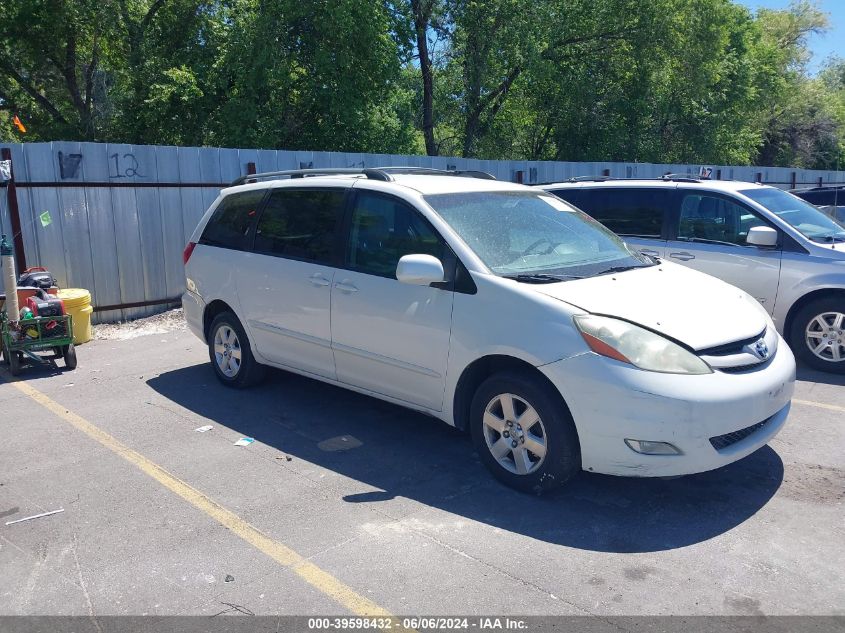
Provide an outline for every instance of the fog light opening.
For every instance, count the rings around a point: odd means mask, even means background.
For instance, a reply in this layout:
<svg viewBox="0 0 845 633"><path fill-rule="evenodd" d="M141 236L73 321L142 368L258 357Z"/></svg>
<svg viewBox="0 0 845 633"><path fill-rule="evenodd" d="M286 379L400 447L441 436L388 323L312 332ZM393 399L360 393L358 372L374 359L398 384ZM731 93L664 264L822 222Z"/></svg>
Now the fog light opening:
<svg viewBox="0 0 845 633"><path fill-rule="evenodd" d="M648 455L679 455L683 453L678 448L671 444L666 442L652 441L629 439L623 440L630 449L638 453Z"/></svg>

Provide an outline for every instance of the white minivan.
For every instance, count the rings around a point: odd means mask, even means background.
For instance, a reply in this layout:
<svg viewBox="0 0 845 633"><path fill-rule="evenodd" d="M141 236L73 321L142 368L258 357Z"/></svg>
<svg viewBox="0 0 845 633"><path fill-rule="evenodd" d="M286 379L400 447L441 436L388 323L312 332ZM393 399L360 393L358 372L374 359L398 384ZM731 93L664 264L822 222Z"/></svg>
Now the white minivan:
<svg viewBox="0 0 845 633"><path fill-rule="evenodd" d="M596 221L545 191L495 180L485 174L398 168L353 170L304 170L249 176L224 189L202 218L184 252L187 288L182 300L188 325L207 345L216 376L226 385L242 388L259 380L266 366L284 369L418 410L470 431L483 461L498 479L519 489L538 492L561 484L580 470L617 475L674 476L714 469L740 459L767 443L785 424L794 387L795 361L764 309L747 293L705 274L641 254Z"/></svg>

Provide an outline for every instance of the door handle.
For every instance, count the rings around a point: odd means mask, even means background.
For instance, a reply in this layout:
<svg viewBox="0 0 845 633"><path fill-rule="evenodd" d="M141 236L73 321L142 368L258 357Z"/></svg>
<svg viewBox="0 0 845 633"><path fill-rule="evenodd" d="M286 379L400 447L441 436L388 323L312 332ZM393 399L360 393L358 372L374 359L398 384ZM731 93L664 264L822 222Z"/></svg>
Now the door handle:
<svg viewBox="0 0 845 633"><path fill-rule="evenodd" d="M358 291L357 287L353 283L346 281L342 281L344 282L339 282L335 284L335 288L343 292L349 293L353 293Z"/></svg>
<svg viewBox="0 0 845 633"><path fill-rule="evenodd" d="M645 255L654 257L658 257L659 255L658 251L651 249L641 249L641 253Z"/></svg>
<svg viewBox="0 0 845 633"><path fill-rule="evenodd" d="M676 252L674 253L670 253L670 257L683 261L687 261L690 260L695 259L695 255L688 252Z"/></svg>
<svg viewBox="0 0 845 633"><path fill-rule="evenodd" d="M327 279L320 273L316 273L308 278L309 280L314 286L323 287L331 285L331 281Z"/></svg>

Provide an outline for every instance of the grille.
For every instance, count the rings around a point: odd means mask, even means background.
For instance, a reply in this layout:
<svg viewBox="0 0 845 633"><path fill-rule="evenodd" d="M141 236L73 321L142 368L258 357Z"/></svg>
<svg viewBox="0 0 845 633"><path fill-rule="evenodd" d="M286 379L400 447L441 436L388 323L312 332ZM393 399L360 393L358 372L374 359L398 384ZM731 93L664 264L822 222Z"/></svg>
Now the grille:
<svg viewBox="0 0 845 633"><path fill-rule="evenodd" d="M731 355L741 353L746 345L752 344L765 336L766 331L765 329L757 335L744 340L736 341L718 346L696 351L697 355L720 356Z"/></svg>
<svg viewBox="0 0 845 633"><path fill-rule="evenodd" d="M724 367L714 367L714 369L717 369L722 372L729 373L736 373L750 370L755 369L759 369L764 366L765 361L761 360L753 364L742 365L738 366Z"/></svg>
<svg viewBox="0 0 845 633"><path fill-rule="evenodd" d="M722 450L746 438L765 426L769 422L771 418L745 428L729 433L718 436L712 437L709 440L712 446L717 450Z"/></svg>

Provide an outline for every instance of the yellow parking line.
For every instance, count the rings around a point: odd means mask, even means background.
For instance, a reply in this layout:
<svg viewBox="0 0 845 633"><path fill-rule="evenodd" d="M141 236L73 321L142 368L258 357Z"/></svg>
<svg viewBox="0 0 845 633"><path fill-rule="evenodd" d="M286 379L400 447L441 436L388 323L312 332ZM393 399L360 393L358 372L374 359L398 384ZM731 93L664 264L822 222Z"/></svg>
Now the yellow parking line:
<svg viewBox="0 0 845 633"><path fill-rule="evenodd" d="M810 401L798 399L793 399L792 402L798 404L807 406L811 406L840 412L845 412L845 407Z"/></svg>
<svg viewBox="0 0 845 633"><path fill-rule="evenodd" d="M306 582L356 615L393 618L392 614L352 589L342 582L283 544L269 537L241 518L139 453L131 449L87 420L66 408L39 391L23 382L12 379L11 384L20 391L53 413L141 470L159 483L226 527L242 539L296 574Z"/></svg>

